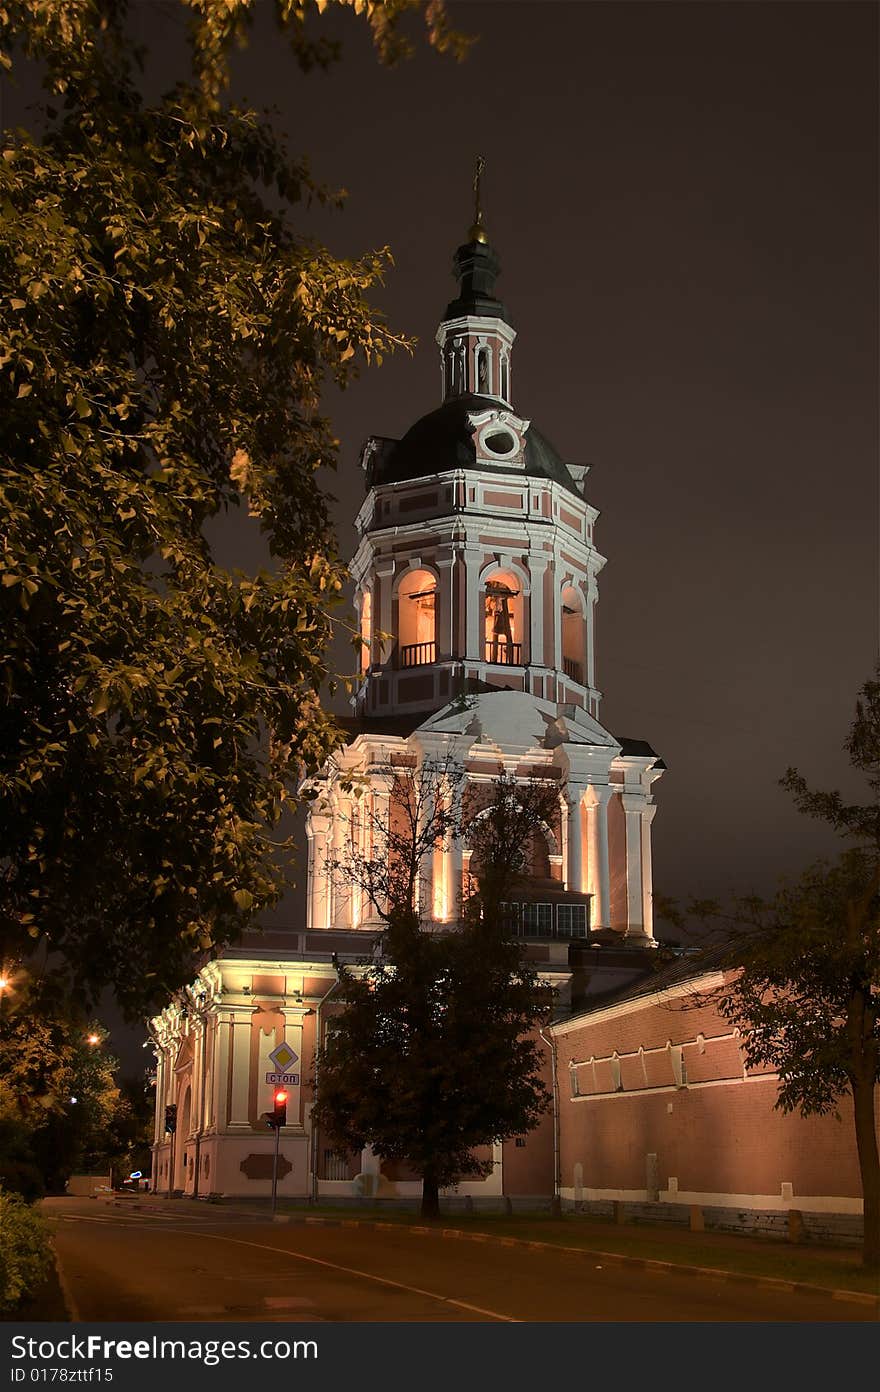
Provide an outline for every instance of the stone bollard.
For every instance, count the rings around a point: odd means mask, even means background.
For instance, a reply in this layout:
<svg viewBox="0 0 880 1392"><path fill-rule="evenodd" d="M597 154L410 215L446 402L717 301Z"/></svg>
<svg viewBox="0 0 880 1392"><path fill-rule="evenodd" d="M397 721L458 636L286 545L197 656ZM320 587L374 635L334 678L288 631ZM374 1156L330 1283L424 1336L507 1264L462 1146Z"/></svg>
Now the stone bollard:
<svg viewBox="0 0 880 1392"><path fill-rule="evenodd" d="M805 1242L807 1237L802 1211L792 1209L788 1211L787 1220L788 1240L793 1243L797 1244Z"/></svg>
<svg viewBox="0 0 880 1392"><path fill-rule="evenodd" d="M689 1223L690 1231L695 1232L703 1232L705 1228L704 1216L702 1207L698 1205L691 1205Z"/></svg>

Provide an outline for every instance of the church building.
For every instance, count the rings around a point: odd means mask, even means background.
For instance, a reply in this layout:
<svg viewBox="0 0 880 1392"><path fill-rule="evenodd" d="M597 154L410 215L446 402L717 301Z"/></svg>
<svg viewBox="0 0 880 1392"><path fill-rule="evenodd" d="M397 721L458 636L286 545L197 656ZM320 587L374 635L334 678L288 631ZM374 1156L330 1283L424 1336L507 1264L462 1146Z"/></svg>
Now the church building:
<svg viewBox="0 0 880 1392"><path fill-rule="evenodd" d="M282 1077L288 1090L287 1123L280 1135L279 1194L285 1197L415 1196L419 1184L375 1155L339 1156L323 1145L310 1120L315 1047L334 1009L335 963L369 963L383 928L362 891L332 872L349 841L369 852L370 827L389 813L390 768L454 764L466 792L491 783L503 772L517 781L548 780L558 791L558 811L530 848L530 876L510 919L525 955L554 987L559 1017L644 976L654 961L651 836L655 784L665 766L646 742L614 735L602 726L595 653L600 574L606 561L596 546L597 511L587 499L587 464L566 463L528 416L515 390L515 329L496 288L500 262L486 235L478 205L475 224L453 258L457 290L438 327L440 402L397 440L372 435L361 450L366 494L356 520L359 543L351 565L362 644L361 674L352 716L342 722L350 739L312 784L307 822L308 878L305 922L254 936L203 968L190 990L151 1022L158 1060L153 1182L157 1192L265 1196L270 1190L274 1137L262 1118ZM460 1184L453 1199L547 1198L554 1190L554 1119L548 1116L531 1135L495 1146L490 1177ZM470 857L467 844L454 839L430 858L420 904L425 931L454 931ZM167 1107L176 1108L176 1131L166 1131Z"/></svg>

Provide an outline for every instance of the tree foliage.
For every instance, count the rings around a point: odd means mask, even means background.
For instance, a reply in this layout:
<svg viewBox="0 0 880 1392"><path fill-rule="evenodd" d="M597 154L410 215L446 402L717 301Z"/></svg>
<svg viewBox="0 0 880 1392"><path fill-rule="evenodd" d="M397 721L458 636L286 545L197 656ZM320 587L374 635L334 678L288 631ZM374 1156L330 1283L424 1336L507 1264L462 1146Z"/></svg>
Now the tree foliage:
<svg viewBox="0 0 880 1392"><path fill-rule="evenodd" d="M370 308L367 297L391 261L387 248L351 261L337 259L298 230L294 219L310 201L338 201L286 147L267 117L223 103L231 50L246 35L255 11L250 0L189 0L192 77L155 103L145 99L127 32L125 0L1 0L0 45L13 72L22 58L39 63L48 95L40 135L6 131L0 149L0 405L4 422L0 474L0 638L4 685L0 732L0 952L8 960L44 944L92 1000L108 984L133 1014L164 998L191 974L194 955L227 943L281 892L283 855L276 828L300 770L318 767L341 738L318 696L327 674L325 651L343 579L316 470L334 463L336 442L318 403L323 382L345 385L354 370L403 343ZM212 517L242 503L260 526L276 561L271 570L246 577L218 565L204 530ZM301 70L330 61L335 51L309 24L309 5L282 0L277 15ZM405 51L397 23L416 0L382 4L338 0L364 15L386 60ZM441 4L426 7L429 38L441 49L458 46Z"/></svg>
<svg viewBox="0 0 880 1392"><path fill-rule="evenodd" d="M137 1114L129 1099L122 1095L116 1079L118 1064L106 1048L106 1030L69 1006L53 976L32 976L20 971L3 999L0 1014L0 1182L31 1197L46 1190L62 1190L71 1172L110 1167L111 1161L123 1152Z"/></svg>
<svg viewBox="0 0 880 1392"><path fill-rule="evenodd" d="M549 1016L551 997L508 934L501 908L503 893L514 894L523 866L523 850L540 817L558 804L558 789L520 787L521 798L534 815L519 815L519 842L510 835L516 785L506 777L494 784L492 801L477 821L451 765L426 763L417 770L389 770L391 815L376 814L372 857L355 849L337 869L366 893L385 926L381 956L364 970L341 969L337 999L345 1008L335 1019L318 1059L315 1122L339 1149L358 1150L369 1143L384 1159L404 1161L423 1179L422 1213L436 1215L439 1188L490 1172L492 1161L476 1157L474 1149L532 1130L550 1102L541 1075L541 1052L533 1032ZM420 879L427 856L480 829L483 875L462 907L459 924L451 931L429 931ZM481 898L482 883L492 890Z"/></svg>
<svg viewBox="0 0 880 1392"><path fill-rule="evenodd" d="M779 1075L777 1108L807 1115L834 1112L847 1091L851 1096L864 1202L864 1260L867 1265L880 1267L880 1174L875 1115L875 1089L880 1077L880 822L876 800L880 787L880 681L868 681L862 689L846 748L855 767L866 775L875 800L864 805L847 805L838 792L812 791L796 769L789 769L783 781L803 813L826 820L853 844L833 863L818 862L768 901L756 897L740 898L728 910L713 902L694 902L689 912L723 932L727 945L725 961L736 974L715 1000L725 1017L741 1030L746 1064L771 1066Z"/></svg>

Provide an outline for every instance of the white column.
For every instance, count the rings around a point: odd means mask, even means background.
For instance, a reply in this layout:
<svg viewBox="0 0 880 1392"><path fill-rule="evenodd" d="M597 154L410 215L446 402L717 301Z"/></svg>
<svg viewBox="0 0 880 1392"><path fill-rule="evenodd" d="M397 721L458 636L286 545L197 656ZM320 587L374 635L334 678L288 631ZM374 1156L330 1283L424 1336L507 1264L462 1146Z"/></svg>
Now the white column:
<svg viewBox="0 0 880 1392"><path fill-rule="evenodd" d="M325 813L310 810L306 822L306 832L308 840L308 888L306 929L323 929L329 926L329 905L327 851L328 838L332 825L330 817Z"/></svg>
<svg viewBox="0 0 880 1392"><path fill-rule="evenodd" d="M464 550L466 570L465 620L466 630L466 656L470 659L483 659L484 649L481 639L481 615L479 577L481 550L476 546L466 544Z"/></svg>
<svg viewBox="0 0 880 1392"><path fill-rule="evenodd" d="M344 867L346 860L346 844L351 832L352 798L347 794L337 793L332 800L332 842L330 883L328 887L332 905L329 927L350 927L352 915L352 889L345 885Z"/></svg>
<svg viewBox="0 0 880 1392"><path fill-rule="evenodd" d="M545 666L546 662L544 647L544 605L545 577L548 561L546 555L529 553L529 566L531 578L530 595L530 660L532 665Z"/></svg>
<svg viewBox="0 0 880 1392"><path fill-rule="evenodd" d="M231 1126L249 1125L250 1054L251 1050L252 1018L252 1010L248 1008L246 1012L242 1010L234 1011L232 1042L232 1087L230 1116L229 1121Z"/></svg>
<svg viewBox="0 0 880 1392"><path fill-rule="evenodd" d="M159 1048L157 1055L156 1074L156 1104L154 1122L154 1140L156 1144L161 1144L164 1140L164 1110L166 1102L165 1094L166 1088L166 1065L164 1049Z"/></svg>
<svg viewBox="0 0 880 1392"><path fill-rule="evenodd" d="M646 804L643 808L641 815L642 886L643 902L643 930L646 936L654 940L653 924L652 858L651 833L651 826L656 810L656 804Z"/></svg>
<svg viewBox="0 0 880 1392"><path fill-rule="evenodd" d="M598 589L595 578L591 575L589 583L587 601L587 684L591 689L595 689L595 620L596 604L598 597Z"/></svg>
<svg viewBox="0 0 880 1392"><path fill-rule="evenodd" d="M225 1013L218 1015L215 1038L215 1063L212 1093L212 1107L217 1132L226 1132L228 1124L227 1102L228 1092L232 1024L231 1016Z"/></svg>
<svg viewBox="0 0 880 1392"><path fill-rule="evenodd" d="M463 855L464 847L461 837L452 835L445 851L447 921L457 921L460 917L463 886ZM454 829L460 829L462 822L462 802L464 791L463 780L454 786L452 792L452 806Z"/></svg>
<svg viewBox="0 0 880 1392"><path fill-rule="evenodd" d="M435 629L436 651L437 659L453 656L454 594L454 574L455 556L454 551L450 556L435 560L435 565L440 574L439 593L438 597L440 611L437 615L437 624ZM441 618L443 622L443 637L441 642L440 623Z"/></svg>
<svg viewBox="0 0 880 1392"><path fill-rule="evenodd" d="M627 911L626 936L642 936L644 904L642 854L642 814L645 804L644 796L640 794L622 793L621 800L625 816Z"/></svg>
<svg viewBox="0 0 880 1392"><path fill-rule="evenodd" d="M591 929L606 928L610 926L610 878L608 848L607 808L612 789L607 785L591 785L589 790L588 811L590 890L593 895Z"/></svg>
<svg viewBox="0 0 880 1392"><path fill-rule="evenodd" d="M551 578L551 590L553 610L553 640L554 646L550 664L555 671L562 672L562 626L560 570L558 563L554 565ZM557 690L557 701L559 696Z"/></svg>
<svg viewBox="0 0 880 1392"><path fill-rule="evenodd" d="M374 632L378 629L387 634L392 631L392 612L391 597L394 569L394 560L389 558L383 558L376 561L373 574L378 578L380 591L379 614L373 613L373 626ZM381 646L379 659L383 664L389 659L391 640L386 640Z"/></svg>
<svg viewBox="0 0 880 1392"><path fill-rule="evenodd" d="M568 802L567 833L567 863L566 888L571 891L583 892L583 851L582 832L583 826L582 807L585 790L583 785L570 783L567 790Z"/></svg>

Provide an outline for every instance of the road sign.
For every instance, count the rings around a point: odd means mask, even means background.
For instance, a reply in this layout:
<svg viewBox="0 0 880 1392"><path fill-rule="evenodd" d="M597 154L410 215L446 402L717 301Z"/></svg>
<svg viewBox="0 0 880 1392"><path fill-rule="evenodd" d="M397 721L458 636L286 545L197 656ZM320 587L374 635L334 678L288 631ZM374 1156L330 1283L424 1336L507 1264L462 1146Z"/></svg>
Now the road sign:
<svg viewBox="0 0 880 1392"><path fill-rule="evenodd" d="M295 1073L269 1072L265 1075L267 1083L277 1085L298 1086L300 1082L300 1075Z"/></svg>
<svg viewBox="0 0 880 1392"><path fill-rule="evenodd" d="M269 1054L269 1060L281 1074L298 1060L298 1055L286 1042L282 1042Z"/></svg>

